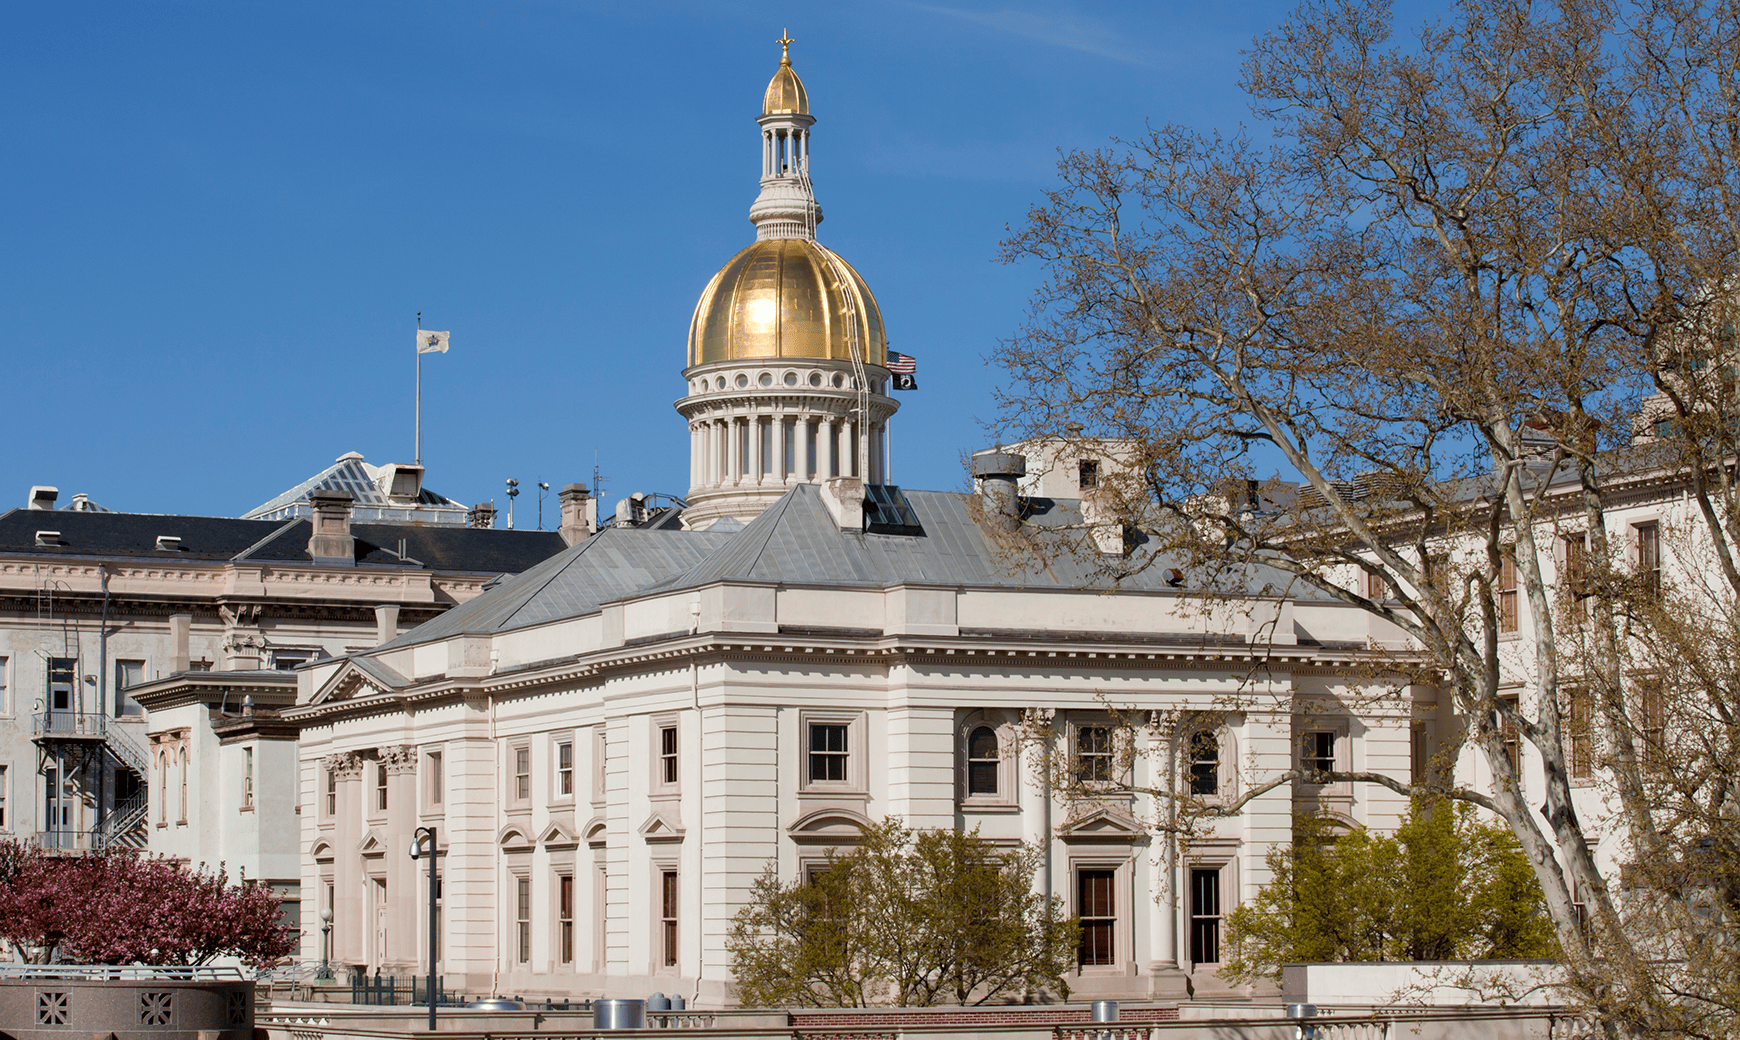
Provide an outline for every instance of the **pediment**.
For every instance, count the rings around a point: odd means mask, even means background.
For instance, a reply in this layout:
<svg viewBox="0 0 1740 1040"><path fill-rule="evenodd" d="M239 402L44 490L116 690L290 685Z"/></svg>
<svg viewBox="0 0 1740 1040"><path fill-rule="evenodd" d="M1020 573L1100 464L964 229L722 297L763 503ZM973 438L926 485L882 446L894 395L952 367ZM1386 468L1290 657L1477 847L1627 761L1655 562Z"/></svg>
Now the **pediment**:
<svg viewBox="0 0 1740 1040"><path fill-rule="evenodd" d="M538 843L548 848L571 847L577 845L579 840L561 820L555 820L550 822L539 835Z"/></svg>
<svg viewBox="0 0 1740 1040"><path fill-rule="evenodd" d="M582 834L586 842L593 848L601 848L607 844L608 830L607 821L602 817L593 817L582 829Z"/></svg>
<svg viewBox="0 0 1740 1040"><path fill-rule="evenodd" d="M365 856L381 856L385 854L386 848L382 837L377 830L371 827L366 832L357 847L358 854Z"/></svg>
<svg viewBox="0 0 1740 1040"><path fill-rule="evenodd" d="M1067 842L1088 842L1134 844L1147 842L1149 836L1138 821L1127 812L1114 808L1102 807L1064 823L1060 829L1060 837Z"/></svg>
<svg viewBox="0 0 1740 1040"><path fill-rule="evenodd" d="M836 845L855 844L861 841L863 829L871 825L871 820L856 811L835 807L817 809L801 817L787 828L788 837L798 844L825 844Z"/></svg>
<svg viewBox="0 0 1740 1040"><path fill-rule="evenodd" d="M341 702L384 692L364 671L348 660L315 692L309 703L316 705Z"/></svg>
<svg viewBox="0 0 1740 1040"><path fill-rule="evenodd" d="M534 846L533 840L522 826L516 823L509 823L498 832L497 843L504 851L515 852L530 852Z"/></svg>
<svg viewBox="0 0 1740 1040"><path fill-rule="evenodd" d="M391 692L395 686L402 686L405 680L396 671L373 659L365 666L355 658L347 658L337 669L315 692L310 701L311 704L334 703Z"/></svg>
<svg viewBox="0 0 1740 1040"><path fill-rule="evenodd" d="M673 822L661 813L655 811L637 830L647 843L667 843L682 842L686 831L678 824Z"/></svg>
<svg viewBox="0 0 1740 1040"><path fill-rule="evenodd" d="M334 858L334 852L331 843L322 837L316 840L309 853L309 858L317 860L329 860Z"/></svg>

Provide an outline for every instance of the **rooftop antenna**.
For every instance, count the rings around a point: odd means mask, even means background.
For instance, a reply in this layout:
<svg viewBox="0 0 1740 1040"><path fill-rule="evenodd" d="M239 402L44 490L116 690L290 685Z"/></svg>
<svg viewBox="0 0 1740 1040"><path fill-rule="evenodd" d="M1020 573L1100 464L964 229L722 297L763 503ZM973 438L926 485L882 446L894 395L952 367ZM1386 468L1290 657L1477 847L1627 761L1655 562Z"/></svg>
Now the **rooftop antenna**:
<svg viewBox="0 0 1740 1040"><path fill-rule="evenodd" d="M593 476L593 497L602 502L605 498L603 490L606 479L602 475L598 465L598 453L595 448L595 462Z"/></svg>
<svg viewBox="0 0 1740 1040"><path fill-rule="evenodd" d="M520 493L518 480L514 478L506 478L506 494L509 498L508 530L514 529L514 501Z"/></svg>
<svg viewBox="0 0 1740 1040"><path fill-rule="evenodd" d="M542 531L542 509L545 496L550 486L547 482L539 481L537 487L539 491L538 500L538 530Z"/></svg>

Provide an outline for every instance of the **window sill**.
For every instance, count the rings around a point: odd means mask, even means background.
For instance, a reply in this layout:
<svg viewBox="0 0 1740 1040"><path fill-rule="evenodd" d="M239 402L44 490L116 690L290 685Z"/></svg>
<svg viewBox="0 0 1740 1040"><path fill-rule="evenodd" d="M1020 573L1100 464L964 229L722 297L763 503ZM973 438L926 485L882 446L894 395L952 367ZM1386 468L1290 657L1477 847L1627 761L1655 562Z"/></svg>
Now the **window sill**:
<svg viewBox="0 0 1740 1040"><path fill-rule="evenodd" d="M965 799L959 802L959 810L963 812L997 814L1019 813L1021 809L1019 804L999 799L995 800L987 799L981 800Z"/></svg>
<svg viewBox="0 0 1740 1040"><path fill-rule="evenodd" d="M681 790L677 788L658 788L649 794L649 800L653 802L670 802L681 801Z"/></svg>
<svg viewBox="0 0 1740 1040"><path fill-rule="evenodd" d="M531 814L533 807L529 802L506 805L503 810L508 815L522 816Z"/></svg>
<svg viewBox="0 0 1740 1040"><path fill-rule="evenodd" d="M255 811L255 806L251 804L239 806L239 812L246 813L251 813Z"/></svg>

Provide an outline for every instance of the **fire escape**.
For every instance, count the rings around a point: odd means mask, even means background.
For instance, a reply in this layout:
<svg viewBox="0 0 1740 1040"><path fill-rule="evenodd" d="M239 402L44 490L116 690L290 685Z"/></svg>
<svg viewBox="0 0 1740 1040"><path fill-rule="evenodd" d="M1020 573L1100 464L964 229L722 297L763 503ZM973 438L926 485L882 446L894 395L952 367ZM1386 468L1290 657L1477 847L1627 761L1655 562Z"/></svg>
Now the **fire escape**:
<svg viewBox="0 0 1740 1040"><path fill-rule="evenodd" d="M44 848L67 852L100 851L116 846L144 848L146 841L148 755L138 742L108 714L108 704L98 703L95 711L87 711L82 699L77 641L65 632L62 657L47 657L46 695L32 719L32 739L38 750L38 771L44 778L44 800L37 839ZM96 823L86 827L81 807L92 807ZM48 630L54 627L51 586L48 592ZM105 700L106 685L98 685L96 700Z"/></svg>

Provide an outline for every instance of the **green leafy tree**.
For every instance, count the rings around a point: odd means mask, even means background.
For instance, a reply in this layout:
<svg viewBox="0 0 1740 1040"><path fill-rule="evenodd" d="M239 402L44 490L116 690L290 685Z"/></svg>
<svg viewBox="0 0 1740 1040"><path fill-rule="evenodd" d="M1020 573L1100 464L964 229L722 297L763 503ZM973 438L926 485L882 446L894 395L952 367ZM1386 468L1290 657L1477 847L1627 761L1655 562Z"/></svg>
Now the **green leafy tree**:
<svg viewBox="0 0 1740 1040"><path fill-rule="evenodd" d="M866 829L861 843L806 879L782 883L771 863L752 888L751 898L735 919L728 941L741 1002L753 1006L927 1006L950 1000L963 1004L983 1004L1062 984L1062 975L1071 967L1080 929L1063 915L1061 901L1033 891L1039 855L1033 847L1003 848L978 836L944 829L917 831L892 818Z"/></svg>
<svg viewBox="0 0 1740 1040"><path fill-rule="evenodd" d="M1555 956L1557 947L1537 882L1514 837L1503 827L1477 820L1470 806L1416 803L1394 836L1376 835L1362 829L1334 837L1320 818L1300 817L1291 849L1274 849L1267 860L1275 878L1257 897L1228 916L1228 937L1235 954L1223 973L1244 982L1266 977L1278 981L1285 962L1422 961L1501 958L1540 959Z"/></svg>

